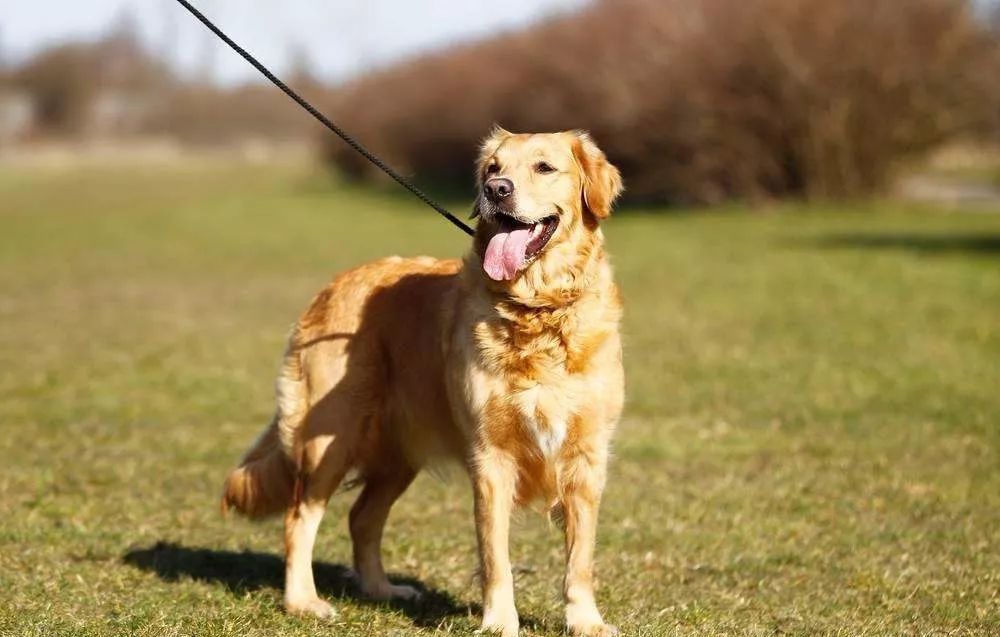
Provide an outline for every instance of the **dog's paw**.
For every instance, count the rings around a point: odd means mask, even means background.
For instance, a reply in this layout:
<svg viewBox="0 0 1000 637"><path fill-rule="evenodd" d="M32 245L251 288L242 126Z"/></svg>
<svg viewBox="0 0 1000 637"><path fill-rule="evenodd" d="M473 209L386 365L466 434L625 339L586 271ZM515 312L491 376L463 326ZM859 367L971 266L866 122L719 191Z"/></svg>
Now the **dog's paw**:
<svg viewBox="0 0 1000 637"><path fill-rule="evenodd" d="M505 637L518 637L519 629L519 621L516 612L506 613L487 612L484 616L482 627L476 633L482 635Z"/></svg>
<svg viewBox="0 0 1000 637"><path fill-rule="evenodd" d="M286 600L285 607L289 614L306 617L313 617L327 621L334 620L337 616L337 612L331 604L317 597L310 599L298 601L294 601Z"/></svg>
<svg viewBox="0 0 1000 637"><path fill-rule="evenodd" d="M481 628L475 631L475 635L481 635L485 637L518 637L519 631L518 626L505 628L503 625L492 625L488 626L484 624Z"/></svg>
<svg viewBox="0 0 1000 637"><path fill-rule="evenodd" d="M422 596L422 592L416 588L408 585L400 585L388 584L365 594L372 599L380 601L419 601Z"/></svg>
<svg viewBox="0 0 1000 637"><path fill-rule="evenodd" d="M566 616L568 632L575 637L611 637L616 636L620 633L617 628L604 622L598 610L593 605L569 604L566 610Z"/></svg>
<svg viewBox="0 0 1000 637"><path fill-rule="evenodd" d="M569 626L569 633L575 637L617 637L620 631L613 625L602 623L592 624Z"/></svg>

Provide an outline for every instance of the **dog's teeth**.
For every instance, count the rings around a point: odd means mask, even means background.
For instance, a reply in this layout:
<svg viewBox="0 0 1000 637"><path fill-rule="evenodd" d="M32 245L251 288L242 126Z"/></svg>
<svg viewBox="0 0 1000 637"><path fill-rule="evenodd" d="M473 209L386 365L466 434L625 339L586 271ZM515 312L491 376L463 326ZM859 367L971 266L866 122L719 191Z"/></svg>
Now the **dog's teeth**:
<svg viewBox="0 0 1000 637"><path fill-rule="evenodd" d="M536 238L540 235L543 228L543 224L537 223L533 226L532 233L532 238Z"/></svg>

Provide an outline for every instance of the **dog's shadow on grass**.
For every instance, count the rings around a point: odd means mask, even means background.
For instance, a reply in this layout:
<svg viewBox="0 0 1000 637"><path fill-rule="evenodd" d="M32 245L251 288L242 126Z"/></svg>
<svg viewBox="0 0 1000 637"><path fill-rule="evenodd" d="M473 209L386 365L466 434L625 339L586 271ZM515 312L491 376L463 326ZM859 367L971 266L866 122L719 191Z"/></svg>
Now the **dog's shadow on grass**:
<svg viewBox="0 0 1000 637"><path fill-rule="evenodd" d="M221 584L234 594L263 589L283 590L284 561L276 555L247 551L240 552L188 547L161 541L149 547L130 549L122 558L125 563L145 571L155 572L162 580L173 582L188 578L198 581ZM411 585L422 592L421 599L413 601L379 602L367 599L361 594L352 570L344 565L314 562L314 573L317 589L320 595L328 599L337 599L384 606L400 610L418 626L435 628L447 617L479 614L482 608L477 604L463 604L446 592L429 588L411 578L392 576L393 582Z"/></svg>

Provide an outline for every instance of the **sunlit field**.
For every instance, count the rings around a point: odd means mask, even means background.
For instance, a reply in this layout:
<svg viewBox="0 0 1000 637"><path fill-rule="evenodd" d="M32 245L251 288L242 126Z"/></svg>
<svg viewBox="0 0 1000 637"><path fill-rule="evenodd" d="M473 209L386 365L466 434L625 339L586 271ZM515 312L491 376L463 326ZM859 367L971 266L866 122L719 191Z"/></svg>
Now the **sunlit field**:
<svg viewBox="0 0 1000 637"><path fill-rule="evenodd" d="M996 635L1000 622L1000 215L872 203L662 214L629 208L610 218L605 229L624 294L628 405L620 429L599 532L599 604L624 635ZM220 482L271 415L273 380L287 331L314 292L342 268L387 254L457 256L467 248L466 237L406 196L343 185L306 166L225 166L207 161L185 167L1 169L0 181L0 635L470 635L480 620L470 488L458 469L421 477L392 511L385 544L387 567L397 580L415 582L427 592L420 604L374 604L358 598L347 568L351 560L346 518L353 492L333 499L315 550L319 587L341 612L333 627L283 614L280 519L255 524L219 513ZM515 587L525 635L561 635L562 537L540 514L523 512L514 526Z"/></svg>

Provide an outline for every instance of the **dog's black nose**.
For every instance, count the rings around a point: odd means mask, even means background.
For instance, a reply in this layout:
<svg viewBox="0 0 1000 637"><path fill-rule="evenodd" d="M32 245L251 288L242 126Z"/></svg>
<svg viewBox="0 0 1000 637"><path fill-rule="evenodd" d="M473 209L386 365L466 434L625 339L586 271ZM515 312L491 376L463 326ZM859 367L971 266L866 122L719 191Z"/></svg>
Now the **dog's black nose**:
<svg viewBox="0 0 1000 637"><path fill-rule="evenodd" d="M499 203L504 199L510 196L514 190L514 184L510 179L501 177L493 177L486 180L483 186L486 197L491 201L495 203Z"/></svg>

